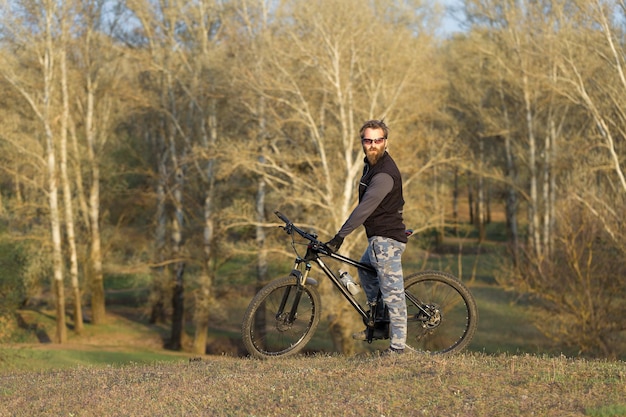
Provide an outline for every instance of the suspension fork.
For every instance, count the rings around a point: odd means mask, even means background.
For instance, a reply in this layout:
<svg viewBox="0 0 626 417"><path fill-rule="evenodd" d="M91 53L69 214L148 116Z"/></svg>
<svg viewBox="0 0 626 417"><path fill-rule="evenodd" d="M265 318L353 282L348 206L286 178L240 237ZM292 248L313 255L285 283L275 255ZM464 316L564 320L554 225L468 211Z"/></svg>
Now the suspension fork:
<svg viewBox="0 0 626 417"><path fill-rule="evenodd" d="M304 274L301 270L301 265L304 260L298 257L295 262L291 275L295 276L297 280L296 292L287 318L287 323L293 323L297 317L297 310L303 291L304 286L307 281L308 276L311 269L311 264L307 262L305 264ZM287 302L292 291L292 287L288 285L285 289L279 308L276 314L277 321L283 314L287 306Z"/></svg>

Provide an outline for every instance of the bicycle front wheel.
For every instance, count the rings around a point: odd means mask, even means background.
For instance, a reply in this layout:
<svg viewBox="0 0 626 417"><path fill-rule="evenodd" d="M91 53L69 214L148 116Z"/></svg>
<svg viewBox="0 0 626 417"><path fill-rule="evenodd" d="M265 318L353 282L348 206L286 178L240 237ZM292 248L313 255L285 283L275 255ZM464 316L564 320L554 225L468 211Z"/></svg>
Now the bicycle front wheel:
<svg viewBox="0 0 626 417"><path fill-rule="evenodd" d="M405 290L408 316L407 327L407 347L416 350L426 351L432 353L448 353L462 351L471 341L477 328L478 314L476 303L468 288L451 274L438 271L424 271L405 277Z"/></svg>
<svg viewBox="0 0 626 417"><path fill-rule="evenodd" d="M286 277L275 279L260 290L250 303L244 315L242 326L242 340L247 350L252 356L263 359L267 358L293 355L302 350L312 337L319 323L321 312L321 298L316 288L310 285L305 286L299 289L296 277L291 275Z"/></svg>

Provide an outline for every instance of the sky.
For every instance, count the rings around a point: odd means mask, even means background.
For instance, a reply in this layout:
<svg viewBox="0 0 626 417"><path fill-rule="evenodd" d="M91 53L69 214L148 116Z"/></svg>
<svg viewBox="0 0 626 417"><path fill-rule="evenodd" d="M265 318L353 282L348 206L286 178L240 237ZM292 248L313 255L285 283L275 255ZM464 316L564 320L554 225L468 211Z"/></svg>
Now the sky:
<svg viewBox="0 0 626 417"><path fill-rule="evenodd" d="M455 32L459 32L462 31L457 20L453 15L453 10L460 7L462 3L462 0L438 0L446 9L445 15L439 33L444 36L448 36Z"/></svg>

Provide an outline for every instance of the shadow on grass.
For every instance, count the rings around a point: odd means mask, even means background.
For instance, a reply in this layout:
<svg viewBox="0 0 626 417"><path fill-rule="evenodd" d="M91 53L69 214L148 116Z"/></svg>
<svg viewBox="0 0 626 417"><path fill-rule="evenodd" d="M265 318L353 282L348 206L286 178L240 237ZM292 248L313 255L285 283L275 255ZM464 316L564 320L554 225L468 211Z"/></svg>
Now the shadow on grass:
<svg viewBox="0 0 626 417"><path fill-rule="evenodd" d="M40 343L53 343L45 328L38 322L32 323L28 323L24 316L22 312L16 312L15 315L17 323L19 328L27 332L33 333L37 338ZM35 312L42 315L54 321L54 317L38 311Z"/></svg>

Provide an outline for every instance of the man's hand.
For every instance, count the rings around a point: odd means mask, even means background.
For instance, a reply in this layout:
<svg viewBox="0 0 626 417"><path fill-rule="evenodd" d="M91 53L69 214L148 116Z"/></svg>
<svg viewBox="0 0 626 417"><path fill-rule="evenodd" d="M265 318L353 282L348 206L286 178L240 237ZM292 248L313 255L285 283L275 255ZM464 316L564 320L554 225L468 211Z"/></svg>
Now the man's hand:
<svg viewBox="0 0 626 417"><path fill-rule="evenodd" d="M341 246L344 240L345 239L337 235L335 235L330 241L325 244L328 249L333 253L337 252Z"/></svg>

